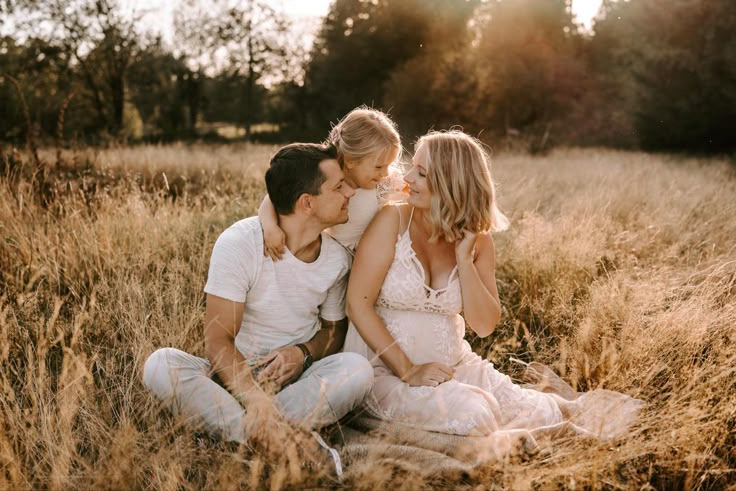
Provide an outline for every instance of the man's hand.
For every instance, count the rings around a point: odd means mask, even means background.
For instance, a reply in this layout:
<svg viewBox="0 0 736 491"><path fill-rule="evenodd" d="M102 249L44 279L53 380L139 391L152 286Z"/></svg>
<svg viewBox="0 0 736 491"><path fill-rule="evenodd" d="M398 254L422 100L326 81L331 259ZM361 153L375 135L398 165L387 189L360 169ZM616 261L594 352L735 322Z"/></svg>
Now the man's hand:
<svg viewBox="0 0 736 491"><path fill-rule="evenodd" d="M300 348L293 346L287 346L274 350L257 361L256 368L262 368L258 374L257 381L264 387L275 389L274 392L278 391L285 385L294 381L302 374L303 370L304 355Z"/></svg>

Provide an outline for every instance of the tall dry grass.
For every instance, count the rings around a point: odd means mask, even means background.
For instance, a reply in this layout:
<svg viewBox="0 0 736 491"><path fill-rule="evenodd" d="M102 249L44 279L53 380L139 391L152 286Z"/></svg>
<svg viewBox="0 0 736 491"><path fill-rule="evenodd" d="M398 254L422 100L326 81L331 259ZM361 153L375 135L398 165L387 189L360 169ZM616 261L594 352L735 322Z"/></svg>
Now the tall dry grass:
<svg viewBox="0 0 736 491"><path fill-rule="evenodd" d="M53 170L44 187L35 186L18 155L0 180L0 402L0 488L106 488L205 489L334 486L339 484L320 471L311 472L253 450L196 438L184 423L161 409L140 383L143 361L156 347L173 346L202 355L203 289L211 247L218 234L233 221L254 213L263 190L261 176L273 147L196 147L164 146L81 153L75 167ZM580 391L601 386L645 399L646 411L628 437L612 444L566 439L555 442L551 451L523 463L513 462L484 467L467 476L436 476L406 464L353 463L347 470L343 485L363 489L388 486L412 489L428 486L522 488L722 488L736 486L736 244L736 174L728 162L595 150L568 150L542 157L499 156L494 163L503 208L512 216L512 230L496 236L499 286L505 319L490 340L473 340L474 347L504 370L515 371L509 357L547 362Z"/></svg>

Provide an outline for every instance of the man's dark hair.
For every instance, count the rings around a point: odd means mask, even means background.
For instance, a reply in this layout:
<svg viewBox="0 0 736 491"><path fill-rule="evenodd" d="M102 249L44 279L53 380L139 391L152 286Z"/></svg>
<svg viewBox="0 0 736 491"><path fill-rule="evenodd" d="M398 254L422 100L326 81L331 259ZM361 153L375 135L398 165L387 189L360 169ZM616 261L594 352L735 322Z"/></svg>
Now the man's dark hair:
<svg viewBox="0 0 736 491"><path fill-rule="evenodd" d="M288 215L294 212L294 208L297 200L303 194L319 195L321 185L326 179L319 166L321 161L336 158L336 152L334 147L323 145L307 143L294 143L283 147L273 156L265 176L267 191L277 214Z"/></svg>

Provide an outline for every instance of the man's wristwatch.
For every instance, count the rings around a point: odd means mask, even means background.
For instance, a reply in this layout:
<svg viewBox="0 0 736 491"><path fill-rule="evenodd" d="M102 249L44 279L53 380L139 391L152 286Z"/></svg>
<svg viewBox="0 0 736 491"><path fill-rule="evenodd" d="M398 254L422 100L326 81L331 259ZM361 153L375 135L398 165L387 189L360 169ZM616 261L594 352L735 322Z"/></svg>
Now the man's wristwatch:
<svg viewBox="0 0 736 491"><path fill-rule="evenodd" d="M303 371L305 371L311 366L314 361L314 359L310 351L306 345L302 343L295 345L304 353L303 367Z"/></svg>

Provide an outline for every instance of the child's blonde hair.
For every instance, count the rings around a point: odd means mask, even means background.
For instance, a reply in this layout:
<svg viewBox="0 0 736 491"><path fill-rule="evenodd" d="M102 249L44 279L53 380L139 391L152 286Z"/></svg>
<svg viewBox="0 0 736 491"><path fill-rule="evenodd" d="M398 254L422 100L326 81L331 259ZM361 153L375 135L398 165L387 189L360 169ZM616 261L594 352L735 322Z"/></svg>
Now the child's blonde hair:
<svg viewBox="0 0 736 491"><path fill-rule="evenodd" d="M351 111L334 126L329 136L327 143L334 145L337 151L338 160L341 166L344 166L344 157L361 162L369 158L376 161L381 161L387 159L393 150L398 151L397 160L400 159L402 149L399 135L394 122L382 111L362 106Z"/></svg>
<svg viewBox="0 0 736 491"><path fill-rule="evenodd" d="M425 146L427 158L427 183L432 196L429 217L432 230L430 241L440 238L450 242L461 239L463 230L479 233L505 230L510 222L497 206L495 198L495 187L491 174L490 158L479 140L458 130L433 131L417 140L416 149Z"/></svg>

